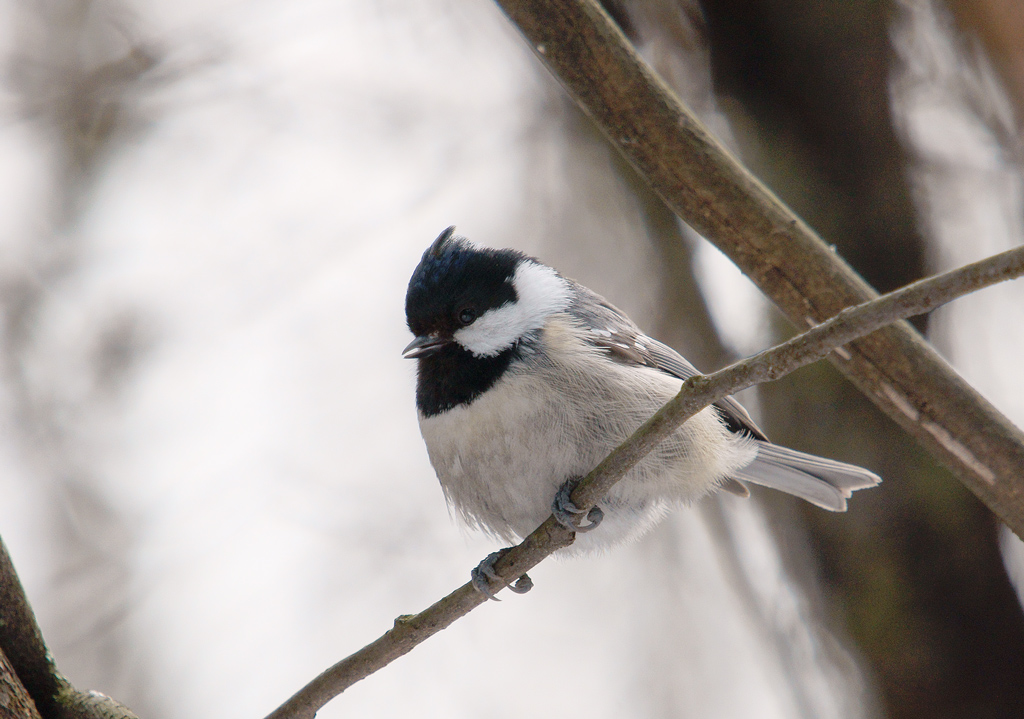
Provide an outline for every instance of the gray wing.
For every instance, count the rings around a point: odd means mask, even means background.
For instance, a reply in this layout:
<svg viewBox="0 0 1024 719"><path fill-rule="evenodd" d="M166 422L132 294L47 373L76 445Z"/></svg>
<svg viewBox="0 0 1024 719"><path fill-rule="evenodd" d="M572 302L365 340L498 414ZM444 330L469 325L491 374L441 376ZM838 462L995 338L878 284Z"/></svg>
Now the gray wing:
<svg viewBox="0 0 1024 719"><path fill-rule="evenodd" d="M581 285L576 284L580 299L573 308L575 316L582 321L589 343L606 351L612 360L626 364L651 367L685 381L699 372L692 364L668 346L646 335L623 313L604 299ZM753 421L745 409L730 396L713 404L731 431L749 433L758 439L767 441L765 434ZM740 497L749 497L749 489L743 482L732 477L722 481L721 488Z"/></svg>
<svg viewBox="0 0 1024 719"><path fill-rule="evenodd" d="M584 322L585 329L589 330L588 341L595 346L606 350L613 360L627 364L652 367L680 379L685 380L700 373L695 367L672 348L646 335L623 313L600 296L577 283L582 300L574 306L574 314ZM768 441L767 436L756 424L742 405L730 396L714 404L730 431L748 433L757 439Z"/></svg>
<svg viewBox="0 0 1024 719"><path fill-rule="evenodd" d="M746 481L786 492L830 511L846 511L846 501L855 490L877 485L881 480L877 475L863 468L807 454L770 443L763 431L755 424L745 409L733 397L727 397L714 404L730 431L751 435L755 439L758 452L754 460L720 485L723 489L742 496L750 496ZM620 311L601 297L577 284L580 297L571 310L582 323L590 343L606 351L613 360L626 364L652 367L683 380L698 374L698 370L679 354L666 345L645 335Z"/></svg>

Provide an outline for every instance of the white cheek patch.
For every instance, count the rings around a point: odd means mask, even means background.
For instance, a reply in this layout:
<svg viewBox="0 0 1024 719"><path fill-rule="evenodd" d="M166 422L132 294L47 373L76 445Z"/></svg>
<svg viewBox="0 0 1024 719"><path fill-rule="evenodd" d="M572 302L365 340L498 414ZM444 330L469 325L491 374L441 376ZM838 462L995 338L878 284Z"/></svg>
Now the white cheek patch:
<svg viewBox="0 0 1024 719"><path fill-rule="evenodd" d="M550 267L528 261L519 265L513 278L513 285L518 296L518 300L487 311L470 325L455 332L453 337L460 345L479 357L491 357L508 348L527 333L540 328L551 314L564 310L569 304L569 284Z"/></svg>

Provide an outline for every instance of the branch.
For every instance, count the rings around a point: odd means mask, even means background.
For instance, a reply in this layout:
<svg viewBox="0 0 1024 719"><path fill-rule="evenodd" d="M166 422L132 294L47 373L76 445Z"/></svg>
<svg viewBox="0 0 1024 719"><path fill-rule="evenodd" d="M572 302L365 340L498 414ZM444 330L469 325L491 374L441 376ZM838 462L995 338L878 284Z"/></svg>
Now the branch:
<svg viewBox="0 0 1024 719"><path fill-rule="evenodd" d="M0 650L0 719L41 719L37 709L4 653Z"/></svg>
<svg viewBox="0 0 1024 719"><path fill-rule="evenodd" d="M97 692L87 692L76 689L58 670L46 646L32 610L3 541L0 538L0 654L5 655L11 668L42 716L48 719L139 719L133 713L115 701Z"/></svg>
<svg viewBox="0 0 1024 719"><path fill-rule="evenodd" d="M841 311L837 316L788 341L709 375L697 375L684 382L680 392L587 475L571 494L571 501L584 510L596 505L613 486L651 450L697 412L735 392L761 382L777 379L800 367L820 359L849 342L868 335L898 320L925 313L955 298L996 283L1024 275L1024 246L916 283L866 303ZM484 596L467 583L419 614L399 616L392 629L372 643L323 672L265 719L312 719L320 708L347 688L393 661L486 601ZM517 579L558 549L571 545L575 535L550 517L520 544L505 551L493 565L500 580L491 583L492 593Z"/></svg>
<svg viewBox="0 0 1024 719"><path fill-rule="evenodd" d="M878 295L815 234L721 146L637 53L596 0L495 0L525 37L540 58L578 104L675 213L726 253L799 328L822 321L846 308ZM970 386L908 325L903 323L888 328L829 358L860 390L944 464L1021 538L1024 538L1024 434Z"/></svg>

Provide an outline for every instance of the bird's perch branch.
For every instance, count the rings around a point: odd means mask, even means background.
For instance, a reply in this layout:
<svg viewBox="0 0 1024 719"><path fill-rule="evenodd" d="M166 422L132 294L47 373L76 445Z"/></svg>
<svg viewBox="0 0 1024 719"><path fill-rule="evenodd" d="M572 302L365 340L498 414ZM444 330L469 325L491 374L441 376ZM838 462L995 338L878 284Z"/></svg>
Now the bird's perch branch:
<svg viewBox="0 0 1024 719"><path fill-rule="evenodd" d="M595 468L574 490L570 499L580 508L589 508L598 503L611 487L660 442L700 410L746 387L778 378L826 356L834 350L900 320L929 311L960 296L995 283L1024 275L1024 246L910 285L866 303L843 310L835 317L782 344L709 375L697 375L686 381L678 394ZM487 600L468 583L418 614L399 617L393 628L377 640L323 672L266 719L312 719L322 706L353 684L390 663ZM495 572L508 585L557 550L571 544L575 536L550 517L520 544L506 551L495 564ZM492 582L492 592L502 589L502 582Z"/></svg>
<svg viewBox="0 0 1024 719"><path fill-rule="evenodd" d="M544 64L608 138L678 216L725 252L800 329L824 320L846 307L869 300L877 294L817 236L724 148L648 66L596 0L494 0L518 28ZM948 468L1020 537L1024 538L1024 434L963 380L907 323L900 323L852 344L843 355L830 357L834 364L867 396Z"/></svg>

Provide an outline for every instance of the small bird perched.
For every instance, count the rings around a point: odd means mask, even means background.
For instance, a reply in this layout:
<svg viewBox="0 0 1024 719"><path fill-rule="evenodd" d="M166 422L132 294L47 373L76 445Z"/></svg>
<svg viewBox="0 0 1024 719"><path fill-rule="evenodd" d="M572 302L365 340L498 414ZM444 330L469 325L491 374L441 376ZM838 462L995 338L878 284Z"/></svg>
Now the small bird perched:
<svg viewBox="0 0 1024 719"><path fill-rule="evenodd" d="M406 297L407 325L415 336L402 355L418 361L416 400L420 428L445 496L463 520L509 541L527 535L552 513L562 524L579 533L574 549L588 551L640 536L673 506L687 504L720 487L747 496L745 481L781 490L832 511L844 511L851 491L876 485L881 479L870 471L771 444L740 404L730 397L696 414L626 475L588 516L588 524L568 498L574 484L678 392L683 380L699 372L673 349L643 334L631 320L596 293L521 252L477 247L448 227L424 253L411 278Z"/></svg>

